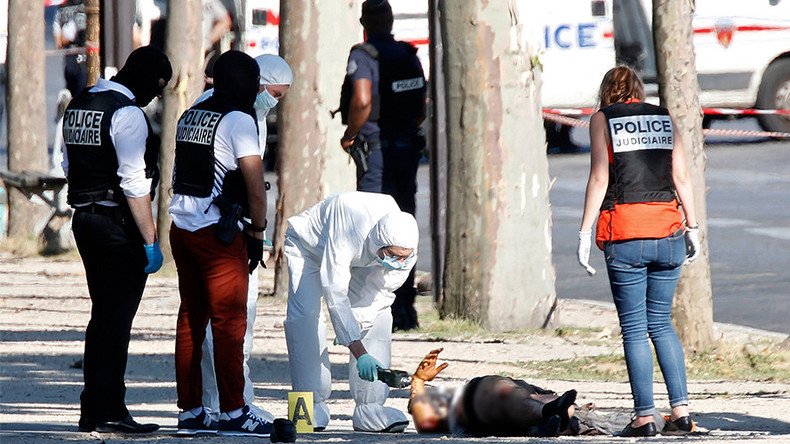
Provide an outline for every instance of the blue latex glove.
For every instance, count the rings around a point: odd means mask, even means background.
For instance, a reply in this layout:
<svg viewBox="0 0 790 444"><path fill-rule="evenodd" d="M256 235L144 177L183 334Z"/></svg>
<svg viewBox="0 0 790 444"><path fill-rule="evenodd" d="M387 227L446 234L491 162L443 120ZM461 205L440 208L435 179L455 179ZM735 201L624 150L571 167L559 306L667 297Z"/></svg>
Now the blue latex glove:
<svg viewBox="0 0 790 444"><path fill-rule="evenodd" d="M163 263L163 256L157 240L152 244L148 245L144 245L144 247L148 263L144 270L146 274L151 274L157 272L161 267Z"/></svg>
<svg viewBox="0 0 790 444"><path fill-rule="evenodd" d="M357 359L357 369L359 373L360 378L367 381L372 382L377 380L377 369L384 367L374 358L368 354L364 354Z"/></svg>

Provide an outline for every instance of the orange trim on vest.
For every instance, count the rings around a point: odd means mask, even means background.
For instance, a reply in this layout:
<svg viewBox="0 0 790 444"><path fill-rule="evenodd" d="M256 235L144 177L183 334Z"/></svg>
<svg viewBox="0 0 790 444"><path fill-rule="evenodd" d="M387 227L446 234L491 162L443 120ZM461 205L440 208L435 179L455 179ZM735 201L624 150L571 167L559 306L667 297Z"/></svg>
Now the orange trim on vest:
<svg viewBox="0 0 790 444"><path fill-rule="evenodd" d="M615 204L614 210L602 210L599 215L596 230L596 243L600 250L604 250L604 243L637 239L655 239L667 237L682 227L682 216L677 201L667 202L655 202L620 204Z"/></svg>

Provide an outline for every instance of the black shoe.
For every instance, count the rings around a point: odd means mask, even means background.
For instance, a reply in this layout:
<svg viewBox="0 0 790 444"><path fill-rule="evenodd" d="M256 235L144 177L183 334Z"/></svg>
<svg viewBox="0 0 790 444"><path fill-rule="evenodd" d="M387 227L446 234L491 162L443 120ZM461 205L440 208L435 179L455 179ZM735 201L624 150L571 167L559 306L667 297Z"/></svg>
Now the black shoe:
<svg viewBox="0 0 790 444"><path fill-rule="evenodd" d="M661 432L662 435L686 435L690 433L694 430L694 424L688 415L678 418L673 421L669 417L665 417L665 424Z"/></svg>
<svg viewBox="0 0 790 444"><path fill-rule="evenodd" d="M545 420L552 416L557 415L561 418L560 431L564 431L569 428L570 418L568 414L568 410L575 402L577 395L576 390L569 390L556 399L544 405L542 412L543 418Z"/></svg>
<svg viewBox="0 0 790 444"><path fill-rule="evenodd" d="M527 436L536 437L557 437L560 433L560 426L561 420L559 415L553 415L547 419L541 424L529 427L526 432Z"/></svg>
<svg viewBox="0 0 790 444"><path fill-rule="evenodd" d="M629 423L618 436L623 437L652 437L658 434L657 428L654 422L651 422L635 428Z"/></svg>
<svg viewBox="0 0 790 444"><path fill-rule="evenodd" d="M296 428L293 422L289 420L281 418L274 419L272 426L272 430L270 434L270 442L275 443L281 442L288 443L295 442L297 435Z"/></svg>
<svg viewBox="0 0 790 444"><path fill-rule="evenodd" d="M92 432L96 430L96 422L91 419L81 417L79 420L78 425L78 430L81 432Z"/></svg>
<svg viewBox="0 0 790 444"><path fill-rule="evenodd" d="M150 433L159 429L159 425L151 423L143 424L138 423L133 419L131 415L127 415L125 418L115 421L105 421L96 423L95 431L106 433Z"/></svg>

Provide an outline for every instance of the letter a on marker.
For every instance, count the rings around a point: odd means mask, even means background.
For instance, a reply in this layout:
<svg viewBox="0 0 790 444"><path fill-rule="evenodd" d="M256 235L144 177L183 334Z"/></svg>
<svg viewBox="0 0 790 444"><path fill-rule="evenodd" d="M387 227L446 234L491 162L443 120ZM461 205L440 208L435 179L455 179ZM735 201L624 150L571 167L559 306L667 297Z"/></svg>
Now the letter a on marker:
<svg viewBox="0 0 790 444"><path fill-rule="evenodd" d="M314 430L314 425L312 420L313 412L313 392L288 392L288 417L295 424L297 433L312 433Z"/></svg>

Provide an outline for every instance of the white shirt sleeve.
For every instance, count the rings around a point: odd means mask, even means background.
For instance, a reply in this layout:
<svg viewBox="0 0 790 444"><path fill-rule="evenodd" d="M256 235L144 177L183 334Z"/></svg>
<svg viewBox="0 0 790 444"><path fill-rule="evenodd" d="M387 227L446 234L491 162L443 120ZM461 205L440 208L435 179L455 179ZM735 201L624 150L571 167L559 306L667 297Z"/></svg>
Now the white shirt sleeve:
<svg viewBox="0 0 790 444"><path fill-rule="evenodd" d="M259 145L258 135L254 120L250 115L237 111L235 111L224 118L231 117L233 120L230 129L230 145L233 149L234 157L238 159L244 157L256 155L262 157Z"/></svg>
<svg viewBox="0 0 790 444"><path fill-rule="evenodd" d="M110 129L110 135L116 150L119 168L117 173L121 180L120 185L127 197L137 198L142 197L150 193L152 180L145 177L145 162L144 158L148 129L143 111L139 107L133 106L128 106L119 109L113 114Z"/></svg>
<svg viewBox="0 0 790 444"><path fill-rule="evenodd" d="M325 240L325 245L321 261L320 276L331 321L339 344L346 346L352 342L361 339L361 330L360 325L353 313L348 293L351 279L351 263L355 255L355 247L349 239L342 234L352 231L348 229L349 225L353 225L350 215L338 208L337 202L335 202L322 233Z"/></svg>

